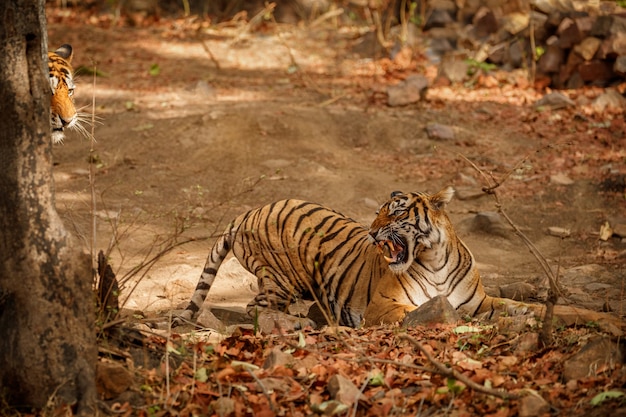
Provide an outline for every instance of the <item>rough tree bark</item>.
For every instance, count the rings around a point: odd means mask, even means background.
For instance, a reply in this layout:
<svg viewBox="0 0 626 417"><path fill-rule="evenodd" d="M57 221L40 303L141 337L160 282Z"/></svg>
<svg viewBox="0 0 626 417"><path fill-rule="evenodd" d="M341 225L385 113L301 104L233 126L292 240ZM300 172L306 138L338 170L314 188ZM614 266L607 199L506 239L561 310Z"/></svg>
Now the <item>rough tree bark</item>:
<svg viewBox="0 0 626 417"><path fill-rule="evenodd" d="M1 0L0 5L0 144L0 395L11 407L60 410L71 407L80 415L96 415L95 366L97 356L94 327L94 301L91 283L92 277L90 260L74 249L55 209L52 174L50 129L49 125L50 91L47 66L47 42L44 0Z"/></svg>

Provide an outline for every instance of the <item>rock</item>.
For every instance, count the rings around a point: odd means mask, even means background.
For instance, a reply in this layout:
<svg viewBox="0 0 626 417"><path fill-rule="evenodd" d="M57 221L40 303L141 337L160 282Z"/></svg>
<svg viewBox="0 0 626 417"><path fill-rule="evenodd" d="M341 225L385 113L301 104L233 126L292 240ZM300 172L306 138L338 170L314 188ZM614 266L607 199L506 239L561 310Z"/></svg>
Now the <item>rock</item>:
<svg viewBox="0 0 626 417"><path fill-rule="evenodd" d="M552 13L560 10L560 1L556 0L530 0L530 4L542 12L546 14L552 14Z"/></svg>
<svg viewBox="0 0 626 417"><path fill-rule="evenodd" d="M469 230L474 233L484 233L508 238L510 234L510 228L503 221L499 213L495 212L478 212L469 222Z"/></svg>
<svg viewBox="0 0 626 417"><path fill-rule="evenodd" d="M619 237L625 238L626 236L626 224L622 223L618 223L613 226L613 235L617 235Z"/></svg>
<svg viewBox="0 0 626 417"><path fill-rule="evenodd" d="M445 296L436 296L427 302L421 305L416 309L408 313L402 323L403 326L412 327L421 325L436 324L441 323L452 324L457 323L460 319L459 313L458 313Z"/></svg>
<svg viewBox="0 0 626 417"><path fill-rule="evenodd" d="M414 74L409 76L403 81L393 86L388 87L387 91L388 95L388 105L393 107L406 105L420 101L425 95L428 85L428 79L423 76Z"/></svg>
<svg viewBox="0 0 626 417"><path fill-rule="evenodd" d="M594 111L601 113L608 109L613 110L620 110L626 107L626 99L618 92L616 90L610 89L596 98L591 105Z"/></svg>
<svg viewBox="0 0 626 417"><path fill-rule="evenodd" d="M284 352L278 347L274 347L269 353L266 358L263 364L263 369L269 369L273 368L277 366L291 366L295 362L294 358L290 353Z"/></svg>
<svg viewBox="0 0 626 417"><path fill-rule="evenodd" d="M550 406L548 402L539 395L536 391L528 389L524 391L528 394L519 400L518 413L518 417L533 417L542 415L546 413L550 410Z"/></svg>
<svg viewBox="0 0 626 417"><path fill-rule="evenodd" d="M515 354L518 355L524 355L524 354L536 351L539 345L539 334L535 332L528 332L520 335L520 336L515 347Z"/></svg>
<svg viewBox="0 0 626 417"><path fill-rule="evenodd" d="M133 382L133 377L130 371L120 364L108 362L98 362L96 366L96 384L98 393L101 399L105 400L114 399L124 392L129 389Z"/></svg>
<svg viewBox="0 0 626 417"><path fill-rule="evenodd" d="M506 298L518 301L527 301L532 298L536 297L537 293L536 289L533 285L523 282L516 282L511 284L503 285L498 287L500 297Z"/></svg>
<svg viewBox="0 0 626 417"><path fill-rule="evenodd" d="M593 37L587 37L579 44L574 47L574 51L580 55L584 59L588 61L592 59L598 50L602 42L599 38Z"/></svg>
<svg viewBox="0 0 626 417"><path fill-rule="evenodd" d="M613 70L617 73L621 74L622 75L626 75L626 55L622 55L618 57L617 57L613 67Z"/></svg>
<svg viewBox="0 0 626 417"><path fill-rule="evenodd" d="M570 229L552 226L553 227L548 227L548 234L552 236L563 238L568 237L572 234L571 233Z"/></svg>
<svg viewBox="0 0 626 417"><path fill-rule="evenodd" d="M557 29L557 34L559 38L557 45L564 49L568 49L577 44L583 39L583 35L580 30L576 22L572 19L565 17L560 23Z"/></svg>
<svg viewBox="0 0 626 417"><path fill-rule="evenodd" d="M535 102L534 106L535 108L546 107L554 110L571 106L575 106L575 103L570 98L559 92L554 92L547 94L543 97Z"/></svg>
<svg viewBox="0 0 626 417"><path fill-rule="evenodd" d="M223 417L233 415L235 412L235 402L232 398L228 397L221 397L211 402L210 407L216 412L219 417Z"/></svg>
<svg viewBox="0 0 626 417"><path fill-rule="evenodd" d="M425 127L428 137L432 139L443 140L454 140L455 138L454 130L449 126L436 123L430 123Z"/></svg>
<svg viewBox="0 0 626 417"><path fill-rule="evenodd" d="M271 334L276 329L285 332L290 332L303 329L308 326L315 328L317 324L308 318L301 318L277 311L271 311L267 310L259 313L257 317L258 330L263 334Z"/></svg>
<svg viewBox="0 0 626 417"><path fill-rule="evenodd" d="M365 399L365 396L360 392L359 388L344 376L338 374L331 377L328 382L327 389L332 399L339 401L345 405L352 406L357 401L361 399Z"/></svg>
<svg viewBox="0 0 626 417"><path fill-rule="evenodd" d="M225 328L224 323L217 318L211 311L210 309L206 308L202 309L197 319L196 324L204 328L217 330L221 330Z"/></svg>
<svg viewBox="0 0 626 417"><path fill-rule="evenodd" d="M528 13L515 12L504 16L503 21L503 29L512 35L516 35L528 27L530 21L530 17Z"/></svg>
<svg viewBox="0 0 626 417"><path fill-rule="evenodd" d="M451 83L459 83L464 81L468 77L468 73L469 65L465 60L449 54L450 55L446 55L439 66L439 75L444 77L448 79Z"/></svg>
<svg viewBox="0 0 626 417"><path fill-rule="evenodd" d="M574 181L565 174L563 173L556 173L558 174L551 175L550 178L550 182L557 185L570 185L574 184Z"/></svg>
<svg viewBox="0 0 626 417"><path fill-rule="evenodd" d="M541 73L547 74L554 73L558 72L562 64L564 59L565 53L563 49L557 45L550 45L546 47L545 52L539 59L537 66L537 70Z"/></svg>
<svg viewBox="0 0 626 417"><path fill-rule="evenodd" d="M582 63L578 68L578 71L583 81L588 82L600 83L609 81L611 79L615 76L612 63L598 59Z"/></svg>
<svg viewBox="0 0 626 417"><path fill-rule="evenodd" d="M598 337L591 340L578 352L564 362L563 369L563 378L567 381L579 379L589 376L595 376L599 372L603 372L607 369L613 369L624 362L624 348L622 344L607 337Z"/></svg>
<svg viewBox="0 0 626 417"><path fill-rule="evenodd" d="M598 17L593 24L590 35L605 38L613 34L622 33L626 32L626 18L620 16L612 15L607 15L603 16L598 16Z"/></svg>
<svg viewBox="0 0 626 417"><path fill-rule="evenodd" d="M474 33L477 38L482 38L494 33L498 30L498 23L496 17L494 13L490 8L483 6L476 13L473 17L472 22L474 26Z"/></svg>

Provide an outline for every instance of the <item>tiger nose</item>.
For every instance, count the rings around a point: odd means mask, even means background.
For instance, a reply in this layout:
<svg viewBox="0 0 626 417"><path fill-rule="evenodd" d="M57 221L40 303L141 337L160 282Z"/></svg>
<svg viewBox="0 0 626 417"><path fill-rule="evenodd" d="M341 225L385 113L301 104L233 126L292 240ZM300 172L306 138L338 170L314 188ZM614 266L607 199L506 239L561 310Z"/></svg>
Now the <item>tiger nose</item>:
<svg viewBox="0 0 626 417"><path fill-rule="evenodd" d="M60 120L63 127L67 127L68 126L74 121L74 117L73 117L68 120L62 117L59 117Z"/></svg>

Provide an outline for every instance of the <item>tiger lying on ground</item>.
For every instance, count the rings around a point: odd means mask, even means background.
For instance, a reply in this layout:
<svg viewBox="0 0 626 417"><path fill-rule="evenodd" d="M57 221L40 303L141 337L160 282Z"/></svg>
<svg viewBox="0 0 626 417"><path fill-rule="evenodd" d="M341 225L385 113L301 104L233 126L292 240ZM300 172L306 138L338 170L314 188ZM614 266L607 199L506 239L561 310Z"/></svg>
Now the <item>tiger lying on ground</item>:
<svg viewBox="0 0 626 417"><path fill-rule="evenodd" d="M357 222L322 206L297 200L283 200L248 212L236 218L214 245L189 305L175 321L175 325L194 318L205 300L221 263L231 250L242 265L259 278L259 294L248 306L248 313L252 315L267 309L283 311L298 297L320 300L323 308L338 325L354 326L401 322L406 314L437 295L445 295L454 308L473 316L479 315L491 318L500 313L516 315L528 312L541 313L545 306L522 303L507 299L488 296L485 292L471 252L457 236L445 211L455 191L449 187L433 195L422 193L393 193L391 199L382 205L369 230ZM586 310L574 309L584 323ZM566 308L570 314L573 308L556 306Z"/></svg>
<svg viewBox="0 0 626 417"><path fill-rule="evenodd" d="M72 48L69 44L64 44L53 52L48 52L48 59L49 77L52 94L50 109L50 121L52 142L55 144L63 142L65 137L64 128L76 129L85 135L85 129L81 126L79 113L77 112L74 104L73 97L75 86L73 80L73 72L70 63L73 55Z"/></svg>

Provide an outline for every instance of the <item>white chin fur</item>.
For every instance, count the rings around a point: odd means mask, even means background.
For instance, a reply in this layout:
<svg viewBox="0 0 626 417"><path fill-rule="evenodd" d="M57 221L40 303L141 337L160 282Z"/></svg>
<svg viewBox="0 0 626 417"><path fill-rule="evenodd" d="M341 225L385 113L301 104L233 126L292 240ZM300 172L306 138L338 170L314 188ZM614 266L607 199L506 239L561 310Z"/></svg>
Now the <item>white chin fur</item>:
<svg viewBox="0 0 626 417"><path fill-rule="evenodd" d="M51 136L52 142L53 144L57 144L62 143L65 137L63 131L54 131L53 129Z"/></svg>

